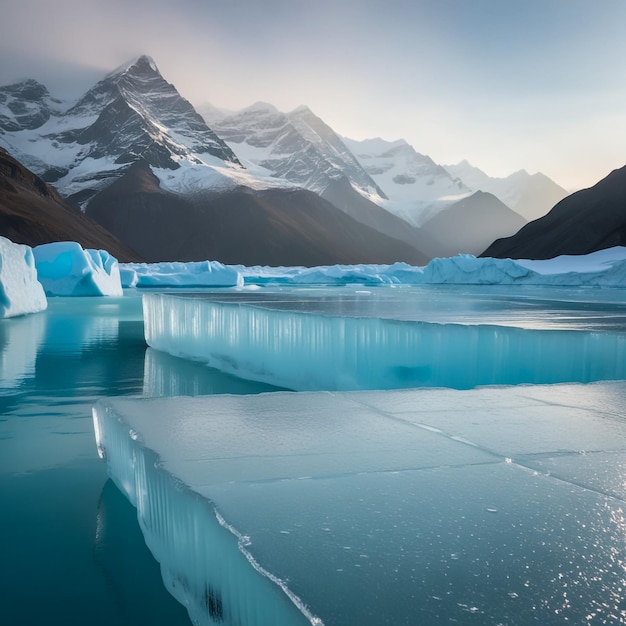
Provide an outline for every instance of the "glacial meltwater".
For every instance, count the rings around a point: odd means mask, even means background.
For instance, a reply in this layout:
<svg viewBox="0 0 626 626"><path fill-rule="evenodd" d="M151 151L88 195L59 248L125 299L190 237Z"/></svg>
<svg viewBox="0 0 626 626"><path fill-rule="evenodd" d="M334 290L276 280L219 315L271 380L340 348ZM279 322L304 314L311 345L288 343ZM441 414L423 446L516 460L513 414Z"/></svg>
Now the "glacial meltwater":
<svg viewBox="0 0 626 626"><path fill-rule="evenodd" d="M229 365L230 375L165 353L145 343L141 298L131 292L120 298L51 298L46 312L0 321L0 625L190 624L187 611L165 588L203 580L191 539L229 536L236 552L232 562L211 563L213 581L226 571L232 604L251 587L263 605L264 580L272 581L267 597L293 594L301 619L339 625L366 624L626 624L626 404L623 383L576 384L624 378L622 351L626 334L626 292L620 290L527 288L517 286L226 290L211 292L212 311L178 318L185 352L207 319L229 320L230 332L215 361L202 353L185 356ZM525 353L523 338L532 339L537 367L568 365L559 381L495 378L498 387L463 391L420 389L294 395L267 383L298 389L298 344L308 356L306 378L324 368L313 389L339 378L327 370L364 359L359 337L383 356L388 325L418 324L420 344L434 352L466 345L479 365L496 336L502 338L496 371ZM110 479L97 451L92 408L102 398L100 415L109 446L126 446L135 459L162 456L154 471L142 470L146 510L160 517L154 534L146 534L146 523ZM227 623L224 616L237 614L241 624L263 623L255 611L232 611L216 588L205 586L200 605L189 609L200 623ZM276 393L200 404L174 400L161 406L161 396ZM339 358L344 319L365 320L368 336L352 331L349 345L359 358ZM149 397L152 404L111 404L127 421L106 418L107 397ZM120 484L135 463L122 455L109 470ZM381 389L370 366L358 384L344 388ZM262 383L231 375L256 368L265 363ZM235 339L255 340L255 362L246 364L246 345ZM208 483L193 463L216 468ZM196 423L206 412L214 435ZM437 367L437 385L446 385L445 368ZM323 355L325 337L332 341L332 359ZM149 553L145 540L171 551ZM281 345L288 351L288 367L281 369ZM206 517L202 498L217 509ZM528 382L575 383L541 387ZM290 374L272 382L273 370ZM456 335L453 341L444 335L448 324ZM209 545L229 560L229 550ZM166 436L170 414L175 436ZM243 316L230 315L233 306L243 310ZM429 324L439 334L428 340ZM274 337L277 327L291 336ZM160 435L150 443L152 425ZM394 329L395 351L402 343ZM188 299L208 300L206 292ZM290 312L301 321L289 325ZM196 422L183 418L190 409Z"/></svg>
<svg viewBox="0 0 626 626"><path fill-rule="evenodd" d="M91 408L99 397L144 393L146 356L140 297L116 298L50 298L47 312L0 321L0 625L5 626L39 626L43 624L70 626L190 625L187 613L163 587L159 566L147 550L138 526L136 512L107 477L107 470L96 454ZM175 372L188 384L180 393L251 393L272 388L232 378L203 366L159 354L157 365L152 359L152 375L173 381Z"/></svg>

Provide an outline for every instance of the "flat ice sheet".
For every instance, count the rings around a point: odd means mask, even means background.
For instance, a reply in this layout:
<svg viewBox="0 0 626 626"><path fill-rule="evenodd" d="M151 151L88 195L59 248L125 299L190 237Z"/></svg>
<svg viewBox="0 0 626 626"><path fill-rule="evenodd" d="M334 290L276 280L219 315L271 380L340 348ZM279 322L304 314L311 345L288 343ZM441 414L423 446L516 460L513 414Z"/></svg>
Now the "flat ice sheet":
<svg viewBox="0 0 626 626"><path fill-rule="evenodd" d="M192 558L175 554L177 549L196 555L193 539L210 525L211 516L195 519L198 496L237 540L231 544L228 560L244 553L243 567L255 575L242 586L256 589L256 578L273 583L258 596L283 595L305 623L344 624L499 624L626 623L623 587L626 552L624 469L626 465L626 382L581 385L527 386L465 390L422 389L385 392L287 393L195 398L106 400L94 412L99 446L117 483L136 504L146 539L172 581L203 575ZM211 579L211 597L220 599L220 617L226 624L247 591L243 589L237 601L223 590L218 566ZM289 611L267 621L253 619L247 623L299 623ZM194 532L167 521L180 515ZM227 544L227 537L215 535L215 542Z"/></svg>
<svg viewBox="0 0 626 626"><path fill-rule="evenodd" d="M516 288L515 293L503 289L387 288L368 291L343 289L282 292L188 294L152 293L143 296L146 341L152 348L179 357L200 361L235 376L299 391L447 387L466 389L483 385L530 383L534 384L626 379L626 292L615 290L560 290Z"/></svg>
<svg viewBox="0 0 626 626"><path fill-rule="evenodd" d="M538 330L559 329L563 330L626 331L626 290L620 289L579 287L446 285L390 286L361 287L349 285L340 288L316 287L282 288L274 287L252 290L168 293L173 297L207 300L220 303L253 306L269 310L299 312L323 315L437 323L496 325Z"/></svg>

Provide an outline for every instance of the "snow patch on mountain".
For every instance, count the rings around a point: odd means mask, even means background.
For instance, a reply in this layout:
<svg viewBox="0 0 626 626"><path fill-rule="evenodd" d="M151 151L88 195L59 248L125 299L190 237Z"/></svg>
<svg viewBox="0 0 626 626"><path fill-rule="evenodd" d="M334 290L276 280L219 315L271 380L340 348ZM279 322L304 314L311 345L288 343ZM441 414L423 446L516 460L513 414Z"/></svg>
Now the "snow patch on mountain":
<svg viewBox="0 0 626 626"><path fill-rule="evenodd" d="M26 128L7 123L1 127L0 142L23 163L48 182L54 183L62 194L80 205L85 205L91 197L121 175L128 166L139 159L143 159L156 169L184 170L179 177L189 186L196 182L203 189L202 175L189 176L187 172L207 165L206 161L218 158L220 167L229 170L243 169L235 154L206 124L190 103L179 95L177 90L161 76L153 59L144 55L111 72L64 112L47 105L50 99L44 86L22 89L0 88L0 99L9 102L7 93L21 96L23 108L38 106L46 112ZM242 184L235 173L229 185Z"/></svg>
<svg viewBox="0 0 626 626"><path fill-rule="evenodd" d="M418 226L444 208L468 196L472 192L463 182L453 177L442 167L438 165L429 157L419 153L404 140L388 141L378 138L360 141L343 138L343 142L352 152L363 167L387 196L388 200L382 203L383 207L414 225Z"/></svg>
<svg viewBox="0 0 626 626"><path fill-rule="evenodd" d="M261 101L213 122L216 131L227 143L249 171L256 176L269 182L268 177L273 179L275 185L301 187L322 195L333 181L347 178L354 189L368 196L381 199L382 193L334 131L306 107L302 106L287 114L281 112L273 105Z"/></svg>

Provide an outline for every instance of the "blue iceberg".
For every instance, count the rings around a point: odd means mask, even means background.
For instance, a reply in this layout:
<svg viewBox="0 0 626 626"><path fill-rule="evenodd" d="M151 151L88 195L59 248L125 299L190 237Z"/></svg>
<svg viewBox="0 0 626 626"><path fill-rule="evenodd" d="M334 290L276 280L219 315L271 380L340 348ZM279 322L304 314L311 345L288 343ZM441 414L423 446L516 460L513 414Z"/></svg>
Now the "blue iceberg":
<svg viewBox="0 0 626 626"><path fill-rule="evenodd" d="M77 242L55 242L35 247L33 251L39 280L43 285L47 295L53 296L122 296L122 289L119 267L117 260L107 252L102 250L83 249Z"/></svg>

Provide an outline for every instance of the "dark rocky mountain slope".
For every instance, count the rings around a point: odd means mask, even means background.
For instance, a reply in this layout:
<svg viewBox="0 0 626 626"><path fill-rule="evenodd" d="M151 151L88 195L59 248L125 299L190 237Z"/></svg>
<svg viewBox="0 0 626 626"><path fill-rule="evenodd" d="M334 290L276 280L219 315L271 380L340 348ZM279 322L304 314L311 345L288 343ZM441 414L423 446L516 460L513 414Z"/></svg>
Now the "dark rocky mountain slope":
<svg viewBox="0 0 626 626"><path fill-rule="evenodd" d="M82 214L66 203L54 189L12 157L6 150L0 147L0 234L14 242L34 246L55 241L76 241L85 248L104 249L121 261L142 261L142 257L129 248L92 219Z"/></svg>
<svg viewBox="0 0 626 626"><path fill-rule="evenodd" d="M416 264L424 264L428 259L406 243L386 236L354 220L312 192L302 189L265 189L257 190L241 187L218 193L209 191L186 196L164 190L146 162L138 161L129 168L125 175L95 197L87 207L87 213L134 248L149 261L213 259L226 263L253 265L311 265L346 263L390 263L401 260Z"/></svg>
<svg viewBox="0 0 626 626"><path fill-rule="evenodd" d="M478 191L468 197L463 199L444 209L423 224L421 228L423 233L440 242L439 256L453 256L460 253L479 254L493 241L504 234L513 234L526 224L526 220L508 207L492 194Z"/></svg>
<svg viewBox="0 0 626 626"><path fill-rule="evenodd" d="M561 255L580 255L615 246L626 246L626 166L612 172L605 178L592 187L575 193L562 200L545 216L529 223L513 236L497 240L484 251L482 256L501 258L546 259Z"/></svg>

